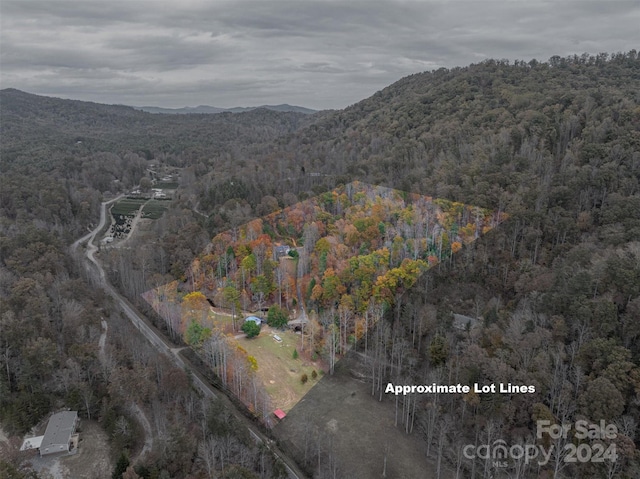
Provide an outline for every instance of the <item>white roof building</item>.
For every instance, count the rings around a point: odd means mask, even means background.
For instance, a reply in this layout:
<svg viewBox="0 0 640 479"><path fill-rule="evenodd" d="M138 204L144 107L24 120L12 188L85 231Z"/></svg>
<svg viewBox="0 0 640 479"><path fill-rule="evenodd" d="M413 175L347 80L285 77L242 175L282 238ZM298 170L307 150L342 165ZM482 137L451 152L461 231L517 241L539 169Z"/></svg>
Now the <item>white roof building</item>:
<svg viewBox="0 0 640 479"><path fill-rule="evenodd" d="M261 325L262 319L255 316L249 316L244 319L245 322L254 322L259 325Z"/></svg>
<svg viewBox="0 0 640 479"><path fill-rule="evenodd" d="M35 445L40 439L38 446L41 456L70 451L71 440L76 428L78 421L77 411L64 411L55 414L50 418L43 437L31 438L25 441L32 441Z"/></svg>

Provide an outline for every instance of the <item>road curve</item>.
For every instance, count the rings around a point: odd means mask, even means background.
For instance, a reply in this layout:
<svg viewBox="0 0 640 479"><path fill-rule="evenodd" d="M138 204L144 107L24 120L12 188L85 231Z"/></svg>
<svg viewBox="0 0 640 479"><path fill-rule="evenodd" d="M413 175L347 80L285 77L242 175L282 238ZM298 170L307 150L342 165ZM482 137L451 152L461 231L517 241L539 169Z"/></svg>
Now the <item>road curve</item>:
<svg viewBox="0 0 640 479"><path fill-rule="evenodd" d="M101 203L100 220L98 226L93 230L84 236L74 242L71 246L71 250L75 252L78 246L83 243L88 241L91 246L95 247L93 244L95 237L98 233L104 226L106 221L106 206L111 204L122 198L125 194L121 194L116 197L110 200Z"/></svg>
<svg viewBox="0 0 640 479"><path fill-rule="evenodd" d="M204 380L194 368L187 366L179 353L182 348L175 348L162 336L158 332L142 314L138 312L132 304L119 293L115 289L108 281L102 266L94 256L97 249L94 243L96 236L106 223L106 206L125 196L121 194L117 198L101 203L100 221L96 228L73 243L71 249L74 254L79 245L87 242L85 255L89 263L84 264L89 273L93 265L98 273L99 283L120 307L122 311L132 323L157 350L171 358L178 367L192 371L192 383L205 397L214 398L220 400L231 410L234 415L248 430L250 434L257 442L265 445L285 466L291 479L302 479L306 478L295 462L280 450L275 443L257 429L233 404L224 394L216 391L211 384Z"/></svg>

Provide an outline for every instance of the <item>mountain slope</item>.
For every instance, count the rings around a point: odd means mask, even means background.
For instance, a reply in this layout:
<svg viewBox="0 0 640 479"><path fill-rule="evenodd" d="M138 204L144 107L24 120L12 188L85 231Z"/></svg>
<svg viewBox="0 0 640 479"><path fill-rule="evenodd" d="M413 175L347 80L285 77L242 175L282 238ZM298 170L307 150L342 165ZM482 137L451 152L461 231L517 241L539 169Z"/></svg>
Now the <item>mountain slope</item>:
<svg viewBox="0 0 640 479"><path fill-rule="evenodd" d="M412 384L444 383L453 376L463 384L522 384L535 388L534 394L500 395L438 398L438 415L429 405L430 398L418 398L416 422L424 426L426 441L434 441L434 431L444 430L445 452L450 458L487 431L482 425L499 424L501 435L511 445L534 433L537 418L568 423L584 418L590 423L640 421L637 395L640 390L640 82L640 59L636 53L551 59L548 63L488 61L474 66L411 75L345 110L328 113L273 147L268 156L254 162L262 181L260 192L279 198L294 192L300 199L353 179L505 211L512 219L454 259L452 267L431 275L409 293L398 319L387 324L399 341L380 345L390 365L400 350L406 353L406 368L385 378ZM218 206L241 198L222 194L225 182L212 180L201 189L202 204L215 214ZM603 477L605 465L588 463L566 467L566 477ZM484 318L484 326L474 331L457 331L452 324L452 313ZM637 476L638 462L630 455L622 462L607 465L631 477ZM630 446L638 438L634 428L619 437ZM472 470L472 461L464 461L463 469ZM413 372L408 380L403 376L410 367Z"/></svg>
<svg viewBox="0 0 640 479"><path fill-rule="evenodd" d="M12 89L0 90L0 103L2 110L1 132L2 136L1 153L7 162L19 156L27 161L52 155L74 154L76 142L81 141L84 148L94 151L105 151L118 152L150 150L178 153L194 147L207 152L218 151L221 146L234 144L239 150L256 143L270 141L281 135L292 132L309 121L310 117L302 113L273 111L260 109L238 114L172 116L168 115L153 115L127 106L109 105L39 96Z"/></svg>
<svg viewBox="0 0 640 479"><path fill-rule="evenodd" d="M480 465L459 457L464 446L489 433L489 425L509 446L536 436L536 420L573 424L578 420L616 424L639 421L640 360L640 59L635 51L624 54L555 58L546 63L489 61L467 67L417 74L403 79L347 109L329 114L296 134L277 156L290 157L289 172L304 170L306 195L332 184L356 179L508 212L511 220L454 259L453 266L431 275L409 293L398 319L387 324L390 334L403 339L380 344L389 365L402 353L407 359L401 371L388 373L387 380L408 384L448 383L513 384L532 386L536 393L403 398L418 403L415 422L424 428L424 438L435 447L436 437L443 456L455 461L469 474ZM637 454L623 452L617 462L562 465L564 477L638 477ZM483 327L462 332L453 327L453 313L483 318ZM617 434L618 452L624 442L632 452L639 446L636 426ZM524 468L516 474L534 478L547 472ZM516 476L513 465L504 473ZM410 380L402 375L412 369Z"/></svg>
<svg viewBox="0 0 640 479"><path fill-rule="evenodd" d="M256 107L247 107L221 108L204 105L193 107L174 108L176 109L149 106L135 107L136 109L151 113L170 114L214 114L226 112L237 113L245 112L260 109L264 109L283 112L294 112L308 114L316 113L316 110L309 109L304 107L288 105L289 104L281 104L279 105L264 105Z"/></svg>
<svg viewBox="0 0 640 479"><path fill-rule="evenodd" d="M555 170L565 170L593 144L613 141L617 130L634 142L638 124L638 61L633 53L605 61L599 57L555 60L551 63L518 63L514 65L492 61L469 67L418 74L403 79L351 107L325 116L298 134L288 149L308 171L324 171L374 182L391 183L404 189L436 192L468 202L481 172L485 182L504 169L504 175L516 173L515 182L524 181L521 170L535 162L553 161ZM500 199L491 191L494 181L489 181L484 190L483 206L497 207ZM444 163L447 167L446 181L434 174Z"/></svg>
<svg viewBox="0 0 640 479"><path fill-rule="evenodd" d="M386 374L382 380L416 384L447 383L519 384L535 386L532 394L411 396L415 440L432 442L431 452L458 463L465 475L484 466L460 457L463 446L485 437L488 427L511 445L535 436L537 419L569 423L579 420L620 424L618 463L565 465L565 477L637 477L640 369L640 62L636 51L623 54L552 59L548 63L487 61L473 66L411 75L344 110L306 116L258 110L240 115L152 115L124 107L69 103L2 90L2 185L0 196L3 289L15 332L23 324L53 324L57 291L47 285L57 268L54 253L63 247L44 248L52 239L79 232L96 216L101 191L138 182L150 158L184 167L185 180L178 210L157 243L122 260L132 281L149 282L188 263L197 249L198 228L187 207L197 204L210 234L354 179L508 212L510 220L432 272L406 296L367 347L376 349L375 361ZM20 393L33 384L51 385L31 374L32 344L27 340L41 333L32 325L0 358L10 357L11 378L0 385L10 394L0 396L14 416L20 411ZM482 318L482 327L462 331L453 326L452 313ZM504 474L537 477L550 471L532 466L515 471L516 464ZM27 427L33 413L23 413L19 425ZM56 392L46 389L40 396L53 397Z"/></svg>

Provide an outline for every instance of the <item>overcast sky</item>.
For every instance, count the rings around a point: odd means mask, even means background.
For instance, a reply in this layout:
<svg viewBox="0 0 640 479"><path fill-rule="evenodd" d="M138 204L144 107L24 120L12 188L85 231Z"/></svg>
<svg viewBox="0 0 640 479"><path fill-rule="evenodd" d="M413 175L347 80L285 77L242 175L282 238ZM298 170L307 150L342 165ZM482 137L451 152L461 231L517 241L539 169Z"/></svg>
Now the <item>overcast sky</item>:
<svg viewBox="0 0 640 479"><path fill-rule="evenodd" d="M545 60L554 55L626 51L640 48L640 0L610 0L392 1L330 1L110 0L0 0L0 88L18 88L32 93L107 103L177 107L203 105L226 107L287 103L316 109L345 108L409 74L445 67L464 66L490 58L502 59Z"/></svg>

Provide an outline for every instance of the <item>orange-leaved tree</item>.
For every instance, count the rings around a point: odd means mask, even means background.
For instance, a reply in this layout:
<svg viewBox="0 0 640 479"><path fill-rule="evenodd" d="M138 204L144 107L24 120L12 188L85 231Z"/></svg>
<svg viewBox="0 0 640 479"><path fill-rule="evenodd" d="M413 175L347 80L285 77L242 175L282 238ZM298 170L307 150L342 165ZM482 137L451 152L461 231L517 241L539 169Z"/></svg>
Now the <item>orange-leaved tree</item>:
<svg viewBox="0 0 640 479"><path fill-rule="evenodd" d="M204 326L208 317L209 305L205 296L200 291L195 291L184 296L182 303L182 310L181 333L184 334L191 321L200 321Z"/></svg>

